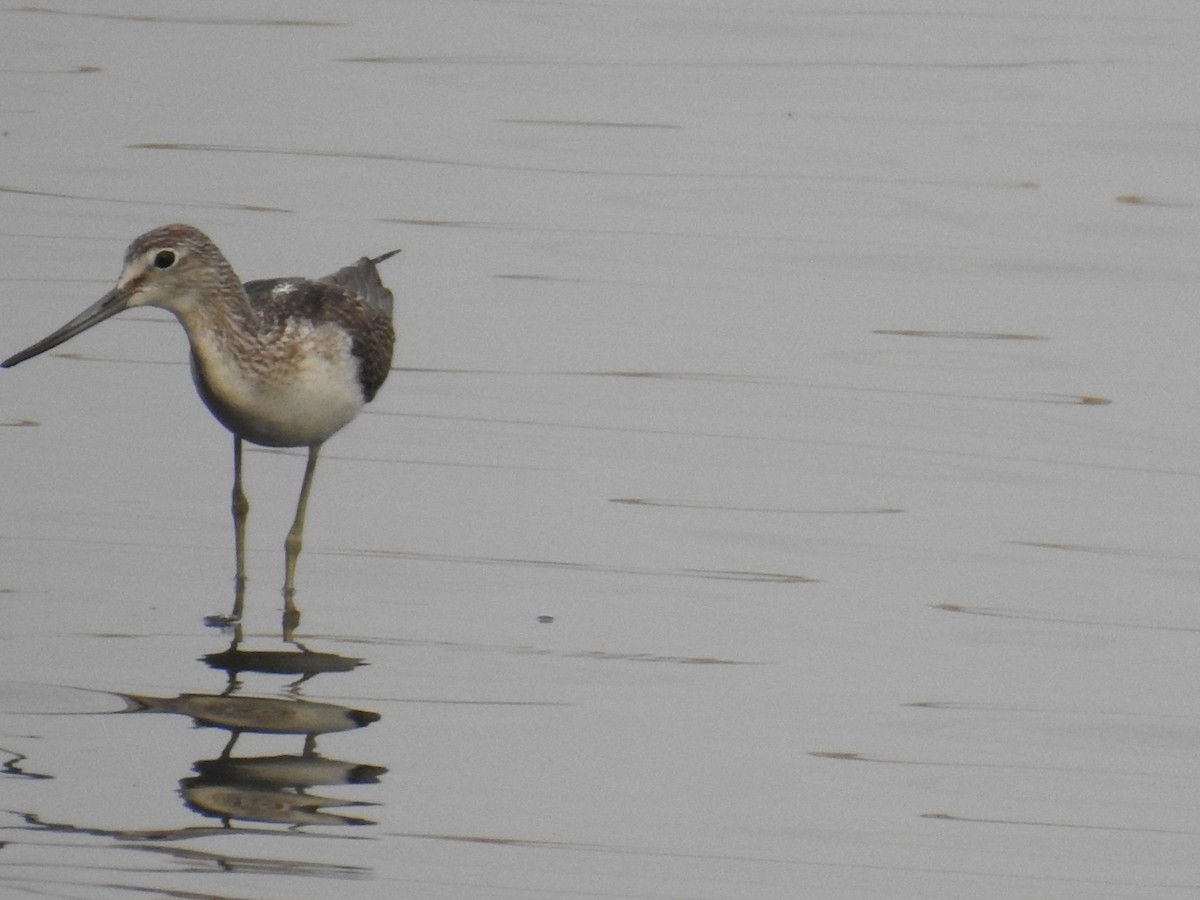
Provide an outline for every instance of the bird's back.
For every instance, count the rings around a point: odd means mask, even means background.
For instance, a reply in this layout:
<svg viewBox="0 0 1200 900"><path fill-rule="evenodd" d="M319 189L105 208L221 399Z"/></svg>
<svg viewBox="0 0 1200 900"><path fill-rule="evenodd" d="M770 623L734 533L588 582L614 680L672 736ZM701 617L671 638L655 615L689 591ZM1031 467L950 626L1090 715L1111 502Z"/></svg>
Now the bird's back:
<svg viewBox="0 0 1200 900"><path fill-rule="evenodd" d="M269 332L297 321L313 326L332 324L343 328L351 338L351 352L359 360L359 377L365 401L370 402L384 382L390 369L394 343L394 331L392 323L393 294L381 281L376 265L399 252L395 250L374 258L362 257L355 263L316 280L293 277L258 280L245 283L244 288L251 307L260 319L260 329Z"/></svg>

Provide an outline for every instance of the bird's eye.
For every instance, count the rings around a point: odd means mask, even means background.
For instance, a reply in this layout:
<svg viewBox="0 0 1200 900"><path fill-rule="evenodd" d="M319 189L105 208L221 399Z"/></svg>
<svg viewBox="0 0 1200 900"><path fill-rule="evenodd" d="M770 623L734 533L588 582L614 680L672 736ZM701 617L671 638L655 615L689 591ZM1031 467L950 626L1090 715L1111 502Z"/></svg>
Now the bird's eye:
<svg viewBox="0 0 1200 900"><path fill-rule="evenodd" d="M156 268L163 269L169 268L176 262L176 255L174 251L170 250L159 250L154 259L153 263Z"/></svg>

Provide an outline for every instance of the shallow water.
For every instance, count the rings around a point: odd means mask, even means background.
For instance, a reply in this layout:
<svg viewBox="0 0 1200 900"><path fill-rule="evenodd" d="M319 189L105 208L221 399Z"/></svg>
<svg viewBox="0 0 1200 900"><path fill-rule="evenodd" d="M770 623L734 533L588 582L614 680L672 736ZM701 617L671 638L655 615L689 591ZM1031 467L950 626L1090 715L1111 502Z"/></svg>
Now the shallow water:
<svg viewBox="0 0 1200 900"><path fill-rule="evenodd" d="M1200 825L1192 767L1200 444L1195 407L1196 46L1200 17L1189 5L896 3L886 7L735 3L313 3L63 4L0 13L4 356L44 336L109 288L128 240L158 223L187 220L211 233L244 278L320 273L400 245L383 274L397 294L398 366L375 402L323 451L298 576L305 658L278 638L283 543L304 464L300 453L249 452L250 578L243 657L202 620L232 603L231 440L193 396L182 330L158 312L128 313L0 377L0 541L1 895L105 898L176 892L220 896L755 898L1178 897L1200 883L1191 848Z"/></svg>

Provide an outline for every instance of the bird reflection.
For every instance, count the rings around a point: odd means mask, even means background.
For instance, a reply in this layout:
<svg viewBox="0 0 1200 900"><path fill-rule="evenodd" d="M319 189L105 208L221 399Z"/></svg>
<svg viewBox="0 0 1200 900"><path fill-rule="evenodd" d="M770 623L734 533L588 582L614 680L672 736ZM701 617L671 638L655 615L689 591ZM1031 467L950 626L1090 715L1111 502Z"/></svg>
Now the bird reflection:
<svg viewBox="0 0 1200 900"><path fill-rule="evenodd" d="M264 784L241 780L227 781L217 772L184 779L180 783L180 793L189 808L202 815L220 819L227 828L236 820L285 825L295 827L310 825L364 825L375 824L373 820L329 812L326 808L366 807L378 805L370 802L319 796L307 793L308 783L288 784L273 780ZM259 760L259 768L264 769L269 760ZM347 764L339 764L344 771Z"/></svg>
<svg viewBox="0 0 1200 900"><path fill-rule="evenodd" d="M326 758L318 753L316 743L319 735L360 729L381 719L378 713L334 704L298 699L220 694L183 693L170 698L122 693L128 712L170 714L189 717L197 727L223 729L231 734L218 758L198 761L192 766L197 775L180 780L180 791L186 805L200 814L220 819L226 828L235 820L272 823L291 826L372 824L371 820L325 811L331 807L357 807L377 805L369 802L308 794L310 787L377 783L387 769L381 766ZM233 749L244 733L303 736L304 744L300 754L234 758Z"/></svg>
<svg viewBox="0 0 1200 900"><path fill-rule="evenodd" d="M360 728L379 720L379 713L351 709L340 705L296 699L208 694L186 693L169 698L130 694L120 694L129 705L129 712L169 713L190 717L198 727L211 727L229 730L236 736L246 733L305 735L309 737Z"/></svg>
<svg viewBox="0 0 1200 900"><path fill-rule="evenodd" d="M346 672L366 663L360 658L342 656L338 654L310 650L302 644L292 641L300 650L246 650L241 647L240 625L238 634L226 650L201 657L202 661L212 668L225 671L229 678L226 693L231 693L241 688L241 676L247 672L281 675L300 676L286 688L293 693L305 682L319 674L330 672Z"/></svg>

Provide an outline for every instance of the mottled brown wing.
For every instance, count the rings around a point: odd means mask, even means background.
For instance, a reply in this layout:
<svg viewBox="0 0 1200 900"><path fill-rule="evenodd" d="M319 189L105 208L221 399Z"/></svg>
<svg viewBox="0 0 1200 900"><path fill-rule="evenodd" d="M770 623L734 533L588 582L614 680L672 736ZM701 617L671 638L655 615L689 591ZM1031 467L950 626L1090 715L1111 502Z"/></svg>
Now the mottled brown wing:
<svg viewBox="0 0 1200 900"><path fill-rule="evenodd" d="M266 279L247 282L244 288L253 308L269 321L281 322L289 318L307 319L314 322L333 322L343 327L351 337L351 352L359 361L359 378L365 400L370 403L386 379L390 370L395 339L390 309L392 295L379 281L372 259L363 258L360 263L339 271L344 272L360 269L365 262L379 287L374 296L386 295L387 309L383 308L352 292L348 286L325 279L315 281L299 278Z"/></svg>

